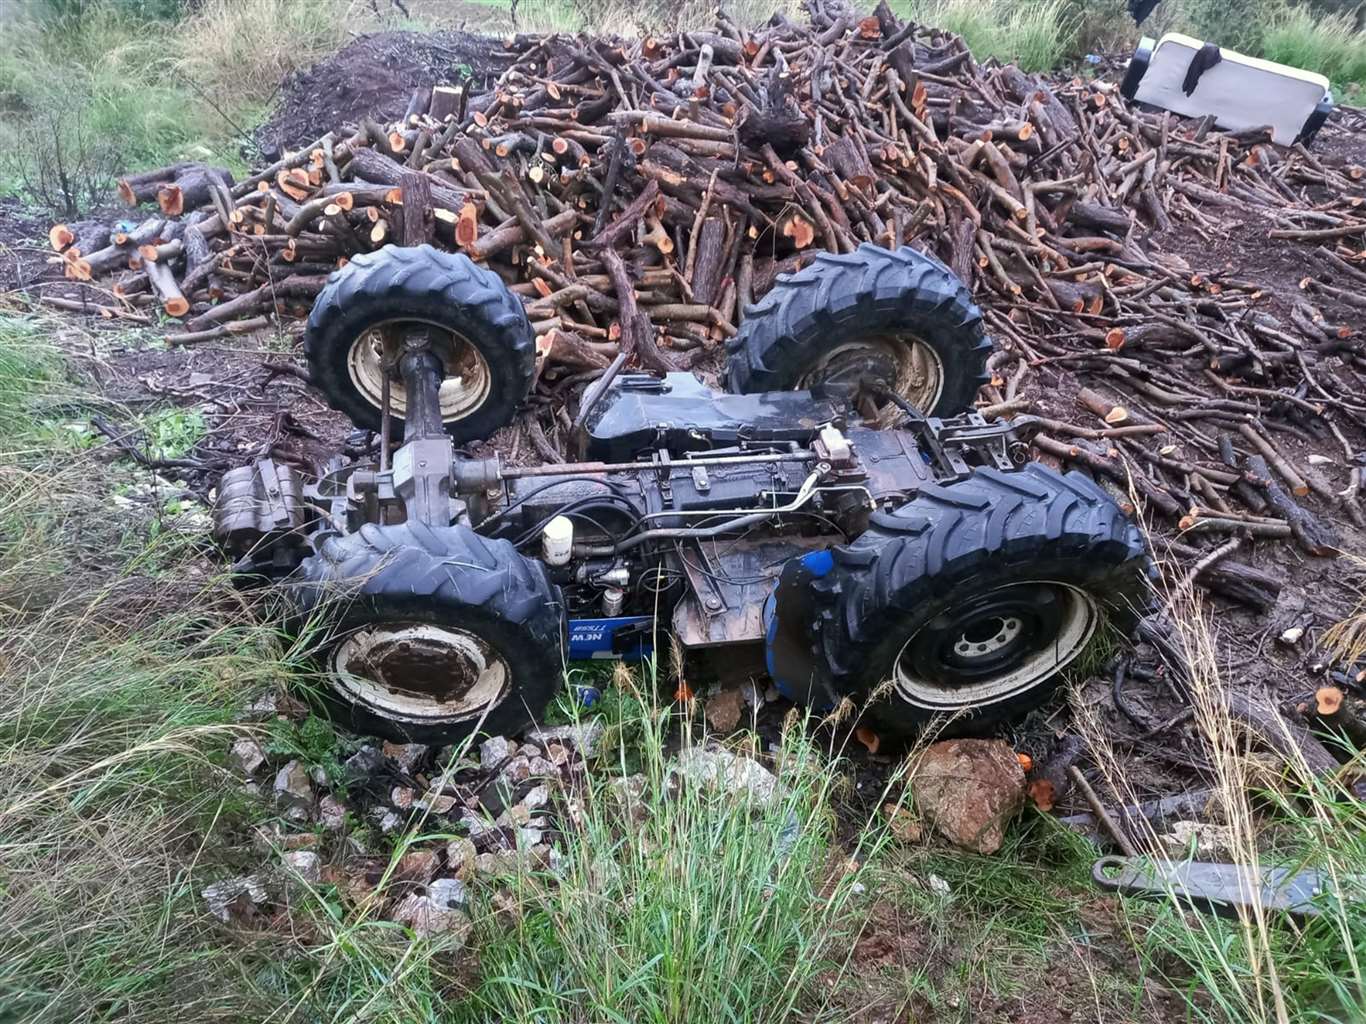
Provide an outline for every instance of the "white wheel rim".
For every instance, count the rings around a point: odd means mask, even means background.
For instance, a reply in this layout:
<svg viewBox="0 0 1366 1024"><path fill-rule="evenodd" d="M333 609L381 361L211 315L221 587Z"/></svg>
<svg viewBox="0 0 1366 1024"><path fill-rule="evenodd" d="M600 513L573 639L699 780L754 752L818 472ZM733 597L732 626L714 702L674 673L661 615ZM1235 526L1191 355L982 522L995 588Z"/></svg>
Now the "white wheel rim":
<svg viewBox="0 0 1366 1024"><path fill-rule="evenodd" d="M798 380L798 389L808 388L828 380L838 363L860 352L872 351L891 361L895 368L895 382L889 382L892 389L923 413L930 414L941 399L944 386L944 367L937 352L917 336L904 332L861 338L838 345L823 354L818 362Z"/></svg>
<svg viewBox="0 0 1366 1024"><path fill-rule="evenodd" d="M511 673L506 663L492 647L475 634L458 628L421 623L383 623L356 629L336 646L331 657L332 685L346 699L392 719L414 722L471 719L502 702L510 690Z"/></svg>
<svg viewBox="0 0 1366 1024"><path fill-rule="evenodd" d="M993 705L1019 696L1047 681L1074 661L1087 647L1099 627L1102 617L1095 598L1074 585L1053 581L1029 581L1050 584L1062 594L1066 603L1057 633L1051 643L1025 657L1022 661L998 675L972 682L953 684L939 682L908 671L906 655L920 634L919 629L901 646L894 663L893 680L896 692L909 703L923 709L945 713ZM966 644L977 654L990 654L1009 643L1020 630L1020 623L1007 615L996 636L973 642L962 636L955 642L955 649L963 653Z"/></svg>
<svg viewBox="0 0 1366 1024"><path fill-rule="evenodd" d="M383 321L372 326L355 339L348 351L347 366L351 382L371 405L382 410L383 400L385 334L406 325L425 324L433 329L433 346L444 366L446 375L439 388L439 400L443 423L450 423L466 418L483 405L491 391L491 372L486 361L477 348L464 337L439 324L416 320ZM389 402L392 413L401 418L406 412L406 393L401 379L396 375L391 378Z"/></svg>

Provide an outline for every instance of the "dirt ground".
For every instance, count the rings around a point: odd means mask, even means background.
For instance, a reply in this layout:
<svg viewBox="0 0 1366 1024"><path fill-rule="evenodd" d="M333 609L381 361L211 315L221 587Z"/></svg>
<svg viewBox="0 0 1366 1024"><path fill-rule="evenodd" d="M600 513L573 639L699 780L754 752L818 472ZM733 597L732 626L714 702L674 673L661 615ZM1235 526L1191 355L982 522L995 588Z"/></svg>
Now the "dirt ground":
<svg viewBox="0 0 1366 1024"><path fill-rule="evenodd" d="M469 81L472 93L483 92L505 65L493 40L466 32L450 31L438 33L384 32L361 36L333 56L283 80L274 114L254 135L265 161L275 160L284 150L309 144L327 130L368 117L382 124L402 117L417 87Z"/></svg>

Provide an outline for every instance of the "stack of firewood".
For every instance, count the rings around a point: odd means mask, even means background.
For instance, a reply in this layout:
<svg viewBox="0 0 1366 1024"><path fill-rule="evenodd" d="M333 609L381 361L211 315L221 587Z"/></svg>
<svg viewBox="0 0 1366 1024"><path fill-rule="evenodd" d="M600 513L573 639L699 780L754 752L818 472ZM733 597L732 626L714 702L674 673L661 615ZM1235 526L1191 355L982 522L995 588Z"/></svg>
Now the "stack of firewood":
<svg viewBox="0 0 1366 1024"><path fill-rule="evenodd" d="M1049 418L1034 423L1038 451L1089 468L1123 486L1137 504L1202 535L1294 538L1315 554L1333 549L1333 533L1296 500L1310 492L1356 516L1357 440L1366 421L1366 359L1351 323L1323 310L1365 306L1366 170L1269 143L1269 129L1234 133L1129 106L1111 83L1076 80L1051 85L1016 68L980 66L957 36L899 20L884 2L867 18L811 1L809 23L779 18L752 32L719 18L714 30L635 40L539 35L510 39L507 69L490 91L471 96L459 84L419 90L402 121L337 130L241 182L193 164L126 179L119 189L129 202L157 202L160 211L131 230L86 239L56 227L52 237L70 278L109 280L117 312L156 306L185 322L184 343L255 328L274 315L303 313L329 273L355 255L393 243L460 250L496 269L525 300L543 355L540 387L561 401L623 351L645 369L714 368L749 303L820 250L847 252L864 242L934 251L974 288L1000 344L986 398L995 413L1029 411L1024 387L1031 374L1067 371L1092 383L1080 408L1089 426ZM1148 243L1174 227L1215 239L1226 215L1254 212L1267 223L1271 238L1302 241L1306 274L1293 307L1273 316L1258 282L1194 267ZM1344 480L1330 486L1319 466L1295 463L1283 440L1327 439Z"/></svg>

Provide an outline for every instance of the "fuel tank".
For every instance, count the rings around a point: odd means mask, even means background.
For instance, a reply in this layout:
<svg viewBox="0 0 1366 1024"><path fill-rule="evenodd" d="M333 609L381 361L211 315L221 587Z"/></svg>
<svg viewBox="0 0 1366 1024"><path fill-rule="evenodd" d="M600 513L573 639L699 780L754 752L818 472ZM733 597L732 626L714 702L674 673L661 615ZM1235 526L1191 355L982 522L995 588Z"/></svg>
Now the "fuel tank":
<svg viewBox="0 0 1366 1024"><path fill-rule="evenodd" d="M619 377L586 418L582 439L583 459L610 462L630 461L643 453L663 448L674 454L728 447L744 442L765 442L803 446L815 438L822 424L842 423L850 411L842 395L822 389L742 395L731 394L710 389L690 373L674 372L661 378L635 374Z"/></svg>

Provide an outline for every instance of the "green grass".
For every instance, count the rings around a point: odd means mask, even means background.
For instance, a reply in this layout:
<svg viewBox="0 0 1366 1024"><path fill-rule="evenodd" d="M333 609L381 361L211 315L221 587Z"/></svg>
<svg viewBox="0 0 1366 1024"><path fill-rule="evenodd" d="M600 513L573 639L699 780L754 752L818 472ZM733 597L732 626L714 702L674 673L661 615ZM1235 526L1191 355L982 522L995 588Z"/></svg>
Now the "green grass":
<svg viewBox="0 0 1366 1024"><path fill-rule="evenodd" d="M252 624L176 535L154 530L155 515L112 510L105 495L131 468L97 459L60 426L77 414L82 395L63 379L61 355L47 343L45 325L2 315L0 324L0 638L0 906L0 1005L26 1020L167 1019L177 1010L209 1018L252 1013L252 986L243 984L244 959L222 957L222 939L205 923L197 888L240 854L230 835L245 819L243 800L218 766L240 702L280 678L282 647L271 631Z"/></svg>
<svg viewBox="0 0 1366 1024"><path fill-rule="evenodd" d="M1335 15L1315 14L1305 7L1295 6L1277 17L1267 26L1262 38L1262 53L1267 59L1319 72L1327 77L1339 91L1360 90L1366 86L1366 31L1356 30L1354 20L1345 14Z"/></svg>
<svg viewBox="0 0 1366 1024"><path fill-rule="evenodd" d="M639 741L610 746L582 792L582 823L568 834L558 871L516 873L511 879L514 908L485 918L480 954L483 977L455 1019L653 1022L693 1020L770 1021L834 1019L830 991L841 986L863 913L856 889L864 871L846 869L850 854L876 859L885 839L877 828L865 832L859 850L836 847L833 806L841 778L832 761L805 739L799 726L788 730L777 758L779 795L769 803L750 802L730 790L680 781L663 752L673 713L657 705L651 684L637 700ZM643 753L637 810L612 787Z"/></svg>
<svg viewBox="0 0 1366 1024"><path fill-rule="evenodd" d="M347 30L365 25L361 5L303 0L208 0L183 19L151 18L142 5L95 0L85 4L34 4L7 21L0 37L0 127L9 137L25 140L25 148L0 162L0 192L22 193L24 179L35 175L29 153L45 153L47 163L86 164L80 177L93 179L85 192L109 196L114 175L187 159L211 162L241 174L249 166L250 131L263 119L282 75L308 64L345 43Z"/></svg>
<svg viewBox="0 0 1366 1024"><path fill-rule="evenodd" d="M982 60L993 57L1003 62L1014 62L1026 71L1041 71L1056 67L1068 53L1074 41L1077 23L1065 0L1044 0L1034 3L1016 3L1009 0L899 0L891 5L899 15L926 24L952 31L962 36L976 58Z"/></svg>

